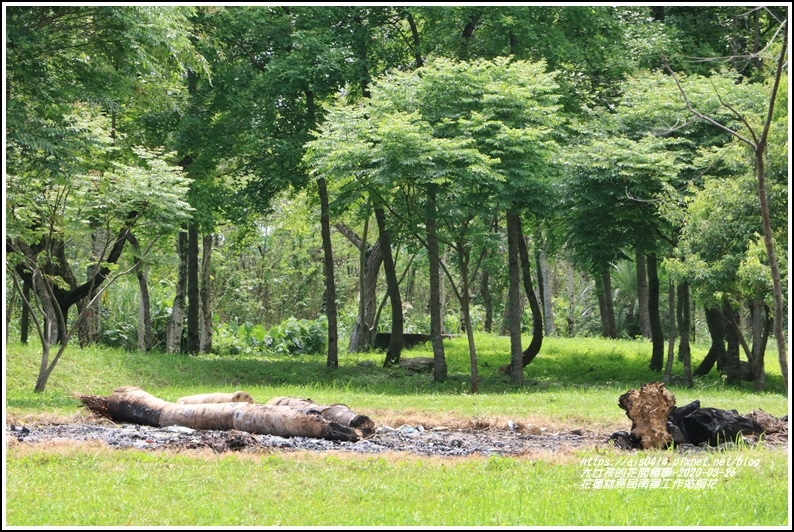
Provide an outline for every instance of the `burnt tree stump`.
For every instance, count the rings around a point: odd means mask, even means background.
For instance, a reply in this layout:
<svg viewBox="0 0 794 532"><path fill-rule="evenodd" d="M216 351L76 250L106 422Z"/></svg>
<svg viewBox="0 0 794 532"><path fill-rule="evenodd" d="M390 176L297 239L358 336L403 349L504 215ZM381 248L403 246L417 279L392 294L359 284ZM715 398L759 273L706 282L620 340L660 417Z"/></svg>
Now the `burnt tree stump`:
<svg viewBox="0 0 794 532"><path fill-rule="evenodd" d="M667 429L668 416L675 406L675 398L664 386L661 381L642 385L639 390L633 389L619 397L619 407L626 411L627 416L632 422L630 437L638 441L641 449L655 449L664 448L673 442L673 437Z"/></svg>

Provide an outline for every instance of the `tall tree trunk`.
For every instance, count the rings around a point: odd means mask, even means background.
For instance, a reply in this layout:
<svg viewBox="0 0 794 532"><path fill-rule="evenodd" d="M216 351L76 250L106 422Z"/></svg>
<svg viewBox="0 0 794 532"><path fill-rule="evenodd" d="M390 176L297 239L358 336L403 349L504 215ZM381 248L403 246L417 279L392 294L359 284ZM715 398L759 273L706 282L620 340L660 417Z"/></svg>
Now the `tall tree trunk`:
<svg viewBox="0 0 794 532"><path fill-rule="evenodd" d="M530 364L538 354L542 346L543 334L543 318L541 309L532 284L532 278L529 266L529 256L519 217L518 222L518 244L520 267L521 267L524 289L530 309L532 320L532 337L529 344L522 354L522 362L524 367Z"/></svg>
<svg viewBox="0 0 794 532"><path fill-rule="evenodd" d="M678 297L680 309L678 327L680 336L679 349L679 358L683 363L684 379L687 386L693 387L691 364L690 334L691 326L691 317L690 292L688 282L681 282L678 287Z"/></svg>
<svg viewBox="0 0 794 532"><path fill-rule="evenodd" d="M538 272L539 292L540 292L543 311L543 320L545 331L545 336L553 336L555 333L555 328L553 312L553 295L548 258L544 249L539 245L536 253Z"/></svg>
<svg viewBox="0 0 794 532"><path fill-rule="evenodd" d="M765 347L764 334L765 325L763 301L757 299L752 302L751 310L752 328L752 349L754 364L753 370L754 380L754 387L756 391L763 391L765 384L764 351L762 347Z"/></svg>
<svg viewBox="0 0 794 532"><path fill-rule="evenodd" d="M652 371L662 371L664 362L664 337L659 309L660 289L660 284L658 276L658 267L657 258L655 253L647 254L647 265L649 296L648 310L651 326L652 352L651 361L649 367Z"/></svg>
<svg viewBox="0 0 794 532"><path fill-rule="evenodd" d="M782 284L778 261L775 253L765 182L765 173L764 160L766 148L766 128L763 138L755 150L756 164L756 172L764 233L764 240L773 283L773 293L775 309L773 330L778 350L778 359L784 382L784 388L788 394L788 370L786 336L783 329L783 317L784 313ZM788 23L784 29L784 37L783 46L785 51L787 39L787 31ZM779 84L781 65L778 65L778 70L775 87ZM770 104L768 123L771 119L772 108ZM773 99L777 90L773 90Z"/></svg>
<svg viewBox="0 0 794 532"><path fill-rule="evenodd" d="M431 185L427 195L428 211L425 223L429 265L430 331L434 362L433 381L442 383L447 377L447 368L443 343L441 298L440 255L439 243L436 233L436 194Z"/></svg>
<svg viewBox="0 0 794 532"><path fill-rule="evenodd" d="M321 217L320 221L323 252L323 269L325 281L325 304L328 323L328 341L326 367L338 368L338 333L336 295L335 277L331 236L329 198L327 184L323 176L317 178L318 193L320 201ZM306 98L307 117L309 124L313 126L316 122L314 94L310 89L304 88L304 94Z"/></svg>
<svg viewBox="0 0 794 532"><path fill-rule="evenodd" d="M27 305L23 302L21 310L20 329L20 340L22 344L27 345L29 336L30 320L30 311ZM30 295L30 284L23 282L22 289L23 299L31 302Z"/></svg>
<svg viewBox="0 0 794 532"><path fill-rule="evenodd" d="M392 325L389 345L384 363L384 368L399 362L403 344L403 324L402 303L396 271L391 249L391 239L385 220L385 214L382 207L377 207L375 211L376 220L382 241L383 251L383 264L391 306Z"/></svg>
<svg viewBox="0 0 794 532"><path fill-rule="evenodd" d="M509 324L511 352L510 365L510 379L512 384L520 384L524 381L521 336L521 316L519 259L518 240L520 236L520 222L519 217L516 213L508 212L507 217L508 261L508 302L510 309L510 320Z"/></svg>
<svg viewBox="0 0 794 532"><path fill-rule="evenodd" d="M199 279L199 258L198 229L195 223L191 223L188 228L187 271L187 337L186 352L190 354L195 354L199 352L200 340L200 302Z"/></svg>
<svg viewBox="0 0 794 532"><path fill-rule="evenodd" d="M369 350L376 332L377 284L381 264L383 260L383 246L380 238L371 246L367 245L366 235L367 233L366 224L363 238L359 236L342 223L337 223L336 227L359 251L360 255L359 288L359 309L356 321L351 331L348 352L363 352Z"/></svg>
<svg viewBox="0 0 794 532"><path fill-rule="evenodd" d="M335 280L330 225L330 213L327 186L324 178L320 177L317 181L321 207L321 233L324 258L323 265L325 280L325 303L328 322L328 341L326 367L338 368L338 333Z"/></svg>
<svg viewBox="0 0 794 532"><path fill-rule="evenodd" d="M731 384L739 384L741 381L740 348L739 331L737 326L736 313L727 300L723 300L723 311L725 325L727 346L725 367L726 383Z"/></svg>
<svg viewBox="0 0 794 532"><path fill-rule="evenodd" d="M179 257L179 263L175 293L170 321L168 327L166 339L166 353L177 353L182 351L182 340L185 317L185 306L187 283L187 265L188 259L187 252L188 236L185 231L180 231L177 240L177 253Z"/></svg>
<svg viewBox="0 0 794 532"><path fill-rule="evenodd" d="M480 293L483 300L483 305L485 310L484 331L488 333L492 333L493 323L493 303L489 286L490 276L487 269L483 268L480 280Z"/></svg>
<svg viewBox="0 0 794 532"><path fill-rule="evenodd" d="M140 247L136 237L130 232L128 239L135 253L134 263L136 276L138 281L140 298L139 305L138 334L138 348L145 353L150 351L152 347L152 327L149 292L148 287L147 267L141 260Z"/></svg>
<svg viewBox="0 0 794 532"><path fill-rule="evenodd" d="M201 321L199 351L204 354L212 352L212 302L211 257L213 246L213 234L207 234L203 236L202 243L201 278L200 288L201 310Z"/></svg>
<svg viewBox="0 0 794 532"><path fill-rule="evenodd" d="M669 282L668 305L670 318L669 322L668 345L668 351L666 365L663 380L668 385L672 377L672 369L674 360L676 328L676 321L674 317L676 313L676 306L675 287L671 276Z"/></svg>
<svg viewBox="0 0 794 532"><path fill-rule="evenodd" d="M607 336L613 339L617 339L617 331L612 287L611 282L611 274L609 266L606 266L603 271L603 282L605 307L607 314Z"/></svg>
<svg viewBox="0 0 794 532"><path fill-rule="evenodd" d="M644 338L652 339L651 327L649 313L649 298L646 261L645 255L639 249L635 254L637 281L637 287L639 312L640 330Z"/></svg>
<svg viewBox="0 0 794 532"><path fill-rule="evenodd" d="M469 269L470 257L463 251L465 248L463 242L458 242L458 247L461 281L459 297L463 319L463 324L467 337L469 352L470 370L471 374L470 379L470 394L478 393L479 387L479 383L476 348L475 343L473 329L471 321L470 304Z"/></svg>
<svg viewBox="0 0 794 532"><path fill-rule="evenodd" d="M82 346L93 345L99 342L101 337L101 298L94 298L102 283L93 285L85 298L77 302L78 313L85 311L83 319L78 325L77 331L79 344ZM92 257L95 261L99 261L104 255L104 249L107 238L107 232L103 229L99 228L95 228L92 237ZM86 273L86 281L91 282L95 277L98 267L97 263L87 266ZM93 303L89 304L93 300Z"/></svg>

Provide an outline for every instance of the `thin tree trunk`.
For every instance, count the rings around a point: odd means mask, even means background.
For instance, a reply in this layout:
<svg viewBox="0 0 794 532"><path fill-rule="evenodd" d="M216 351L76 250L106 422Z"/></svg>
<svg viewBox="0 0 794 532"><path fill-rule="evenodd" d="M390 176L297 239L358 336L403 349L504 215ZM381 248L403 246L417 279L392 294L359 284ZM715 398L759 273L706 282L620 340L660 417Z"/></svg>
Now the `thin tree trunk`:
<svg viewBox="0 0 794 532"><path fill-rule="evenodd" d="M391 250L391 243L389 231L386 225L384 209L380 207L374 210L383 248L383 264L391 306L392 325L389 345L384 363L384 368L399 362L403 344L403 326L402 303L394 262Z"/></svg>
<svg viewBox="0 0 794 532"><path fill-rule="evenodd" d="M545 336L552 336L556 333L555 328L553 312L553 295L548 258L542 247L538 245L537 252L537 257L539 284L539 291L541 295L541 299L543 311L543 320L545 331Z"/></svg>
<svg viewBox="0 0 794 532"><path fill-rule="evenodd" d="M684 379L687 386L692 388L693 384L691 365L690 332L691 328L690 293L688 282L681 282L678 287L679 308L681 309L679 325L680 342L679 343L679 357L683 364Z"/></svg>
<svg viewBox="0 0 794 532"><path fill-rule="evenodd" d="M508 302L510 309L510 319L509 324L511 352L509 373L512 384L520 384L524 381L521 336L521 315L519 259L518 240L520 236L520 222L518 214L507 212L508 263Z"/></svg>
<svg viewBox="0 0 794 532"><path fill-rule="evenodd" d="M333 257L330 226L330 213L327 186L324 178L320 177L317 181L321 207L321 232L324 258L323 267L325 279L325 303L328 322L328 341L326 367L338 368L338 336L337 315Z"/></svg>
<svg viewBox="0 0 794 532"><path fill-rule="evenodd" d="M484 268L481 274L480 283L480 293L483 300L483 305L485 310L484 331L488 333L492 333L493 323L493 304L489 286L490 276L486 268Z"/></svg>
<svg viewBox="0 0 794 532"><path fill-rule="evenodd" d="M651 327L649 313L649 296L647 276L646 260L645 256L641 251L637 251L635 256L637 275L637 289L638 295L639 317L641 333L645 338L652 339Z"/></svg>
<svg viewBox="0 0 794 532"><path fill-rule="evenodd" d="M752 301L751 313L753 337L752 349L754 364L753 370L754 380L754 387L756 391L763 391L765 384L764 353L764 329L765 321L763 317L764 311L763 301L759 300Z"/></svg>
<svg viewBox="0 0 794 532"><path fill-rule="evenodd" d="M469 266L469 257L463 253L464 247L462 243L458 243L461 279L460 297L461 311L463 315L463 321L466 332L469 350L470 370L471 374L470 383L470 394L478 393L479 383L476 348L471 321L470 309L469 274L468 270Z"/></svg>
<svg viewBox="0 0 794 532"><path fill-rule="evenodd" d="M428 212L425 225L426 229L429 268L430 326L431 341L433 350L434 365L433 378L434 382L444 382L447 377L447 368L443 343L441 299L441 283L439 257L440 250L436 230L436 197L435 190L431 187L428 191Z"/></svg>
<svg viewBox="0 0 794 532"><path fill-rule="evenodd" d="M166 342L166 353L177 353L182 351L182 339L185 316L185 305L187 281L187 245L188 237L186 232L180 231L178 235L177 244L177 253L179 257L179 263L175 293L172 309L171 318L168 326Z"/></svg>
<svg viewBox="0 0 794 532"><path fill-rule="evenodd" d="M136 275L138 281L140 297L139 306L138 333L138 348L145 353L150 351L152 346L152 328L150 302L148 287L147 266L141 261L140 254L140 247L136 237L130 232L128 239L136 255L134 260Z"/></svg>
<svg viewBox="0 0 794 532"><path fill-rule="evenodd" d="M201 278L200 288L201 310L201 319L199 352L206 354L212 352L212 299L211 262L211 257L213 245L213 234L207 234L203 236L202 243Z"/></svg>
<svg viewBox="0 0 794 532"><path fill-rule="evenodd" d="M604 268L603 274L603 281L605 305L607 316L608 338L617 339L617 331L612 287L611 282L611 274L609 266Z"/></svg>
<svg viewBox="0 0 794 532"><path fill-rule="evenodd" d="M668 303L670 318L668 338L668 349L666 365L663 380L668 385L672 377L672 370L675 351L676 321L674 317L676 313L676 306L675 287L671 276L669 280L669 286Z"/></svg>
<svg viewBox="0 0 794 532"><path fill-rule="evenodd" d="M23 302L21 311L20 330L20 340L22 344L27 345L29 336L30 320L30 311L27 305ZM24 300L30 301L30 285L23 281L22 292Z"/></svg>
<svg viewBox="0 0 794 532"><path fill-rule="evenodd" d="M529 256L520 221L518 217L518 244L520 267L521 267L524 289L530 309L532 320L532 337L529 344L522 354L522 362L524 367L530 364L538 354L542 346L543 334L543 318L541 309L532 284L532 278L529 266Z"/></svg>
<svg viewBox="0 0 794 532"><path fill-rule="evenodd" d="M656 253L652 253L647 256L647 270L649 282L649 300L648 311L651 324L652 342L652 354L649 368L653 371L662 371L664 360L664 337L659 309L660 285L658 275L658 266Z"/></svg>
<svg viewBox="0 0 794 532"><path fill-rule="evenodd" d="M195 354L199 352L200 338L200 302L199 279L199 260L198 229L196 223L191 223L188 229L187 272L187 337L186 352L190 354Z"/></svg>
<svg viewBox="0 0 794 532"><path fill-rule="evenodd" d="M85 312L84 317L78 327L77 331L79 344L84 347L88 345L93 345L99 342L101 337L101 298L93 299L101 284L101 283L91 287L86 297L77 302L78 313L83 312L89 301L94 301ZM97 227L92 234L92 255L95 261L104 255L104 247L106 243L107 232L103 229ZM86 275L86 281L91 282L95 277L98 266L95 264L87 266Z"/></svg>
<svg viewBox="0 0 794 532"><path fill-rule="evenodd" d="M766 134L763 143L756 148L756 172L758 184L758 193L760 201L764 233L764 238L773 284L773 293L775 308L773 329L778 351L778 358L786 392L788 395L788 371L786 338L783 328L783 317L784 313L783 300L783 294L780 271L774 247L765 182L765 173L764 160L766 144ZM780 69L779 65L778 70L778 79L776 79L776 86L779 81ZM786 40L784 36L784 49Z"/></svg>

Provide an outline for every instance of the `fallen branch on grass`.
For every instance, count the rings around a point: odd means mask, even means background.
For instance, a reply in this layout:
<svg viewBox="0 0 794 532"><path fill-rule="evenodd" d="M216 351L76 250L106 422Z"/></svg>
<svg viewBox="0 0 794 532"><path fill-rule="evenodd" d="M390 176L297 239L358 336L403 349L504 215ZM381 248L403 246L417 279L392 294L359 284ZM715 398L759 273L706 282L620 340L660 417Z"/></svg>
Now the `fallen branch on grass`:
<svg viewBox="0 0 794 532"><path fill-rule="evenodd" d="M357 441L373 433L375 424L366 416L356 415L344 405L319 405L307 399L275 398L276 404L255 404L247 402L200 403L184 404L172 403L158 398L135 386L125 386L116 389L110 396L78 396L85 407L95 414L123 423L133 423L158 427L177 425L199 430L240 430L256 434L265 434L286 437L306 437L345 441Z"/></svg>

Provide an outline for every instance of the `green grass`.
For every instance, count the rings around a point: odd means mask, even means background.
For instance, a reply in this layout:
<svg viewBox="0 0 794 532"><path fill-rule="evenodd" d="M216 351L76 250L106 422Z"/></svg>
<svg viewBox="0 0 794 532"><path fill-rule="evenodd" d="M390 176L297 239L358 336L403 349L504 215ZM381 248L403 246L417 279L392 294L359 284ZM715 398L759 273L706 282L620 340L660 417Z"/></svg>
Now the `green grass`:
<svg viewBox="0 0 794 532"><path fill-rule="evenodd" d="M76 412L80 403L71 393L106 395L120 385L136 385L168 401L189 394L245 389L260 401L281 395L309 397L317 402L342 402L364 413L398 410L472 417L501 416L554 418L564 422L614 423L626 420L624 412L616 407L618 397L630 389L661 378L661 374L647 370L651 344L646 341L546 338L541 353L525 371L526 383L519 388L510 384L507 376L498 372L498 368L508 362L509 339L485 334L477 336L481 393L470 395L468 355L465 337L445 342L450 377L443 383L434 383L430 374L415 374L399 368L382 369L383 354L341 354L338 369L326 369L324 355L311 355L270 357L194 356L138 353L104 348L69 347L53 373L44 394L33 393L40 355L36 345L10 344L6 350L6 405L8 413L19 414L44 411L63 414ZM788 411L774 352L767 352L767 391L757 394L749 381L738 387L726 386L715 370L708 375L697 379L692 390L674 383L669 386L680 406L698 398L704 406L738 409L742 414L758 408L780 417ZM403 356L431 356L429 345L405 352ZM705 349L694 347L693 359L698 363L705 355ZM675 362L674 374L681 376L681 363Z"/></svg>
<svg viewBox="0 0 794 532"><path fill-rule="evenodd" d="M584 467L580 457L561 462L494 457L479 459L436 460L404 458L285 455L207 457L107 450L54 452L21 450L17 447L10 449L7 473L7 524L18 526L208 526L324 526L416 526L528 526L581 525L641 526L646 525L695 526L780 525L787 521L787 466L785 453L760 450L732 451L720 454L721 459L741 456L759 465L736 468L736 477L720 477L715 488L595 489L583 486ZM617 459L619 454L608 451L598 456Z"/></svg>
<svg viewBox="0 0 794 532"><path fill-rule="evenodd" d="M30 446L13 444L6 448L6 524L17 526L206 525L379 526L551 526L558 525L631 526L782 526L787 523L788 455L785 450L740 448L708 455L710 460L734 457L756 461L752 467L743 466L708 489L598 489L582 486L586 460L644 456L681 457L668 452L624 453L608 449L519 458L427 459L398 454L372 457L302 453L265 455L115 451L99 446ZM69 416L81 410L72 393L107 395L117 386L134 384L169 401L188 394L245 389L261 402L278 395L309 397L319 402L342 402L379 422L428 418L537 420L584 428L630 428L630 423L616 401L623 392L662 377L647 369L650 353L649 342L594 339L546 339L539 357L524 371L528 382L516 388L497 369L508 361L509 339L478 334L480 394L469 394L468 354L465 338L446 342L450 378L444 383L434 383L430 375L380 367L383 354L341 354L339 369L327 369L323 356L245 358L131 353L111 349L70 347L53 373L45 393L33 394L40 353L35 345L10 344L6 350L6 414L12 416ZM767 352L767 392L753 392L751 383L728 387L716 372L698 379L691 390L674 383L670 388L680 406L698 398L703 405L746 412L759 408L779 417L789 412L774 354ZM404 356L430 356L428 345L408 352ZM697 364L706 352L697 346L692 355ZM674 374L681 375L681 364L676 362Z"/></svg>

